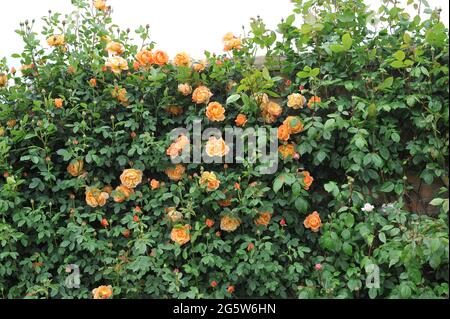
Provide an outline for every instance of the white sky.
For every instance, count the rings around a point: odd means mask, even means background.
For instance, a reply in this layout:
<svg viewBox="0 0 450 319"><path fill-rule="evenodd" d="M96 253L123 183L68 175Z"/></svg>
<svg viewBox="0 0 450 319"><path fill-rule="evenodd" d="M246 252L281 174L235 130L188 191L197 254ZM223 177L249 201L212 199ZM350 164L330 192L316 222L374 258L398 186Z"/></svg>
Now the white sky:
<svg viewBox="0 0 450 319"><path fill-rule="evenodd" d="M274 29L282 17L286 17L292 13L293 6L289 0L161 0L108 0L108 4L114 8L113 16L115 23L124 29L129 27L133 30L140 25L150 24L151 37L157 44L157 48L166 51L172 58L177 52L185 51L197 58L203 58L203 51L207 50L211 52L222 53L222 36L227 32L233 32L240 35L242 24L248 28L250 18L259 15L263 18L269 28ZM70 0L2 0L2 10L0 20L0 57L6 56L12 63L11 54L21 51L22 46L21 38L13 31L19 27L19 21L35 18L37 22L51 9L55 12L70 13L73 7ZM441 7L444 22L448 27L449 5L447 0L428 0L431 7ZM376 8L381 1L366 0Z"/></svg>

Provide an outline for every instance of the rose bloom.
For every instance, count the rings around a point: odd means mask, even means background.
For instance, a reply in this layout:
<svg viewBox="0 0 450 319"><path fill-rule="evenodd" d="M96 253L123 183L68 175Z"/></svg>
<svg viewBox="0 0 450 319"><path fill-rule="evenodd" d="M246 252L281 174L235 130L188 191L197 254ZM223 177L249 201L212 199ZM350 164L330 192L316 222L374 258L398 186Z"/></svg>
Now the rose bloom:
<svg viewBox="0 0 450 319"><path fill-rule="evenodd" d="M213 102L209 103L206 109L206 115L210 121L222 121L225 119L224 112L225 114L225 110L221 104L217 102Z"/></svg>
<svg viewBox="0 0 450 319"><path fill-rule="evenodd" d="M216 156L220 157L224 156L229 153L230 149L229 147L222 138L217 138L213 136L211 137L210 137L205 146L205 150L208 155L208 156L212 157Z"/></svg>
<svg viewBox="0 0 450 319"><path fill-rule="evenodd" d="M283 140L281 141L286 141L290 138L289 127L287 125L283 124L279 126L278 131L278 139Z"/></svg>
<svg viewBox="0 0 450 319"><path fill-rule="evenodd" d="M169 178L170 179L174 181L178 181L181 180L185 173L185 166L184 166L181 164L177 164L175 167L166 169L165 172Z"/></svg>
<svg viewBox="0 0 450 319"><path fill-rule="evenodd" d="M170 207L166 209L167 214L168 218L171 222L175 223L183 219L183 216L181 212L177 211L175 207Z"/></svg>
<svg viewBox="0 0 450 319"><path fill-rule="evenodd" d="M176 54L176 56L174 58L173 63L175 66L179 66L190 67L191 65L191 60L190 56L186 53L184 52L183 52Z"/></svg>
<svg viewBox="0 0 450 319"><path fill-rule="evenodd" d="M268 95L265 93L257 93L253 95L255 96L254 97L258 104L258 105L267 104L270 102Z"/></svg>
<svg viewBox="0 0 450 319"><path fill-rule="evenodd" d="M232 294L235 290L234 286L228 286L227 291L228 293Z"/></svg>
<svg viewBox="0 0 450 319"><path fill-rule="evenodd" d="M6 86L6 85L8 81L7 75L3 73L0 73L0 87L2 87Z"/></svg>
<svg viewBox="0 0 450 319"><path fill-rule="evenodd" d="M321 98L317 96L313 96L313 98L312 96L308 102L307 106L310 108L315 104L317 103L321 103Z"/></svg>
<svg viewBox="0 0 450 319"><path fill-rule="evenodd" d="M125 88L121 88L115 87L115 88L111 93L112 97L116 98L122 105L127 106L128 106L127 90Z"/></svg>
<svg viewBox="0 0 450 319"><path fill-rule="evenodd" d="M106 218L103 218L101 221L101 225L106 228L109 224Z"/></svg>
<svg viewBox="0 0 450 319"><path fill-rule="evenodd" d="M107 10L107 6L105 1L103 0L94 0L94 7L98 10L103 11Z"/></svg>
<svg viewBox="0 0 450 319"><path fill-rule="evenodd" d="M113 73L118 74L122 72L123 71L128 70L128 62L124 59L123 58L118 56L113 56L115 57L110 57L105 64L105 66L110 68Z"/></svg>
<svg viewBox="0 0 450 319"><path fill-rule="evenodd" d="M109 198L109 194L105 192L102 192L96 188L92 188L87 190L85 194L86 198L86 203L90 206L94 208L99 207L101 207L105 205L108 198Z"/></svg>
<svg viewBox="0 0 450 319"><path fill-rule="evenodd" d="M215 224L214 220L210 219L206 219L205 224L208 225L206 226L210 228L213 227L214 223Z"/></svg>
<svg viewBox="0 0 450 319"><path fill-rule="evenodd" d="M247 118L245 114L238 114L235 120L235 124L238 126L244 126L247 122Z"/></svg>
<svg viewBox="0 0 450 319"><path fill-rule="evenodd" d="M216 190L219 186L220 185L220 181L217 178L214 172L212 172L204 171L202 174L200 179L199 182L200 185L206 185L208 191L212 191Z"/></svg>
<svg viewBox="0 0 450 319"><path fill-rule="evenodd" d="M211 287L214 288L217 286L217 281L212 281L211 283Z"/></svg>
<svg viewBox="0 0 450 319"><path fill-rule="evenodd" d="M89 84L93 87L96 87L97 86L97 82L96 78L93 78L89 80Z"/></svg>
<svg viewBox="0 0 450 319"><path fill-rule="evenodd" d="M242 42L241 39L233 35L233 33L229 32L225 34L223 38L224 47L224 51L229 51L233 49L240 49L241 47Z"/></svg>
<svg viewBox="0 0 450 319"><path fill-rule="evenodd" d="M232 232L236 230L239 226L241 222L238 218L226 215L221 218L220 228L225 231L230 232Z"/></svg>
<svg viewBox="0 0 450 319"><path fill-rule="evenodd" d="M103 285L101 286L99 286L99 287L92 290L93 298L96 299L109 299L113 294L112 286L110 285L107 286Z"/></svg>
<svg viewBox="0 0 450 319"><path fill-rule="evenodd" d="M115 192L114 190L113 200L118 203L120 203L126 200L130 197L132 193L134 193L133 189L129 188L128 187L124 185L119 185L121 186L116 187Z"/></svg>
<svg viewBox="0 0 450 319"><path fill-rule="evenodd" d="M103 191L109 194L110 196L112 192L113 190L113 189L111 185L107 185L103 187Z"/></svg>
<svg viewBox="0 0 450 319"><path fill-rule="evenodd" d="M291 108L296 109L303 108L304 104L306 103L306 99L302 94L298 93L294 93L290 95L289 94L288 99L287 106Z"/></svg>
<svg viewBox="0 0 450 319"><path fill-rule="evenodd" d="M288 116L283 123L289 127L289 130L290 134L296 134L302 131L303 131L303 124L297 116Z"/></svg>
<svg viewBox="0 0 450 319"><path fill-rule="evenodd" d="M124 46L120 43L113 41L111 41L107 43L105 50L108 51L109 54L113 56L117 55L121 55L125 50Z"/></svg>
<svg viewBox="0 0 450 319"><path fill-rule="evenodd" d="M205 70L207 63L206 61L201 61L199 62L194 64L193 66L193 70L196 72L201 72Z"/></svg>
<svg viewBox="0 0 450 319"><path fill-rule="evenodd" d="M169 58L167 54L163 51L159 50L156 50L153 55L153 62L158 65L161 66L163 66L167 64L169 60Z"/></svg>
<svg viewBox="0 0 450 319"><path fill-rule="evenodd" d="M47 42L49 46L61 46L65 45L65 40L64 35L53 35L48 38L47 37Z"/></svg>
<svg viewBox="0 0 450 319"><path fill-rule="evenodd" d="M192 101L197 104L207 103L209 100L213 95L207 87L203 86L198 86L194 91L192 95Z"/></svg>
<svg viewBox="0 0 450 319"><path fill-rule="evenodd" d="M318 232L320 228L322 225L321 221L320 216L317 212L318 211L314 211L314 212L307 216L305 220L304 221L304 226L305 228L309 228L314 232Z"/></svg>
<svg viewBox="0 0 450 319"><path fill-rule="evenodd" d="M7 121L7 125L9 128L13 128L17 123L17 120L13 119L11 119Z"/></svg>
<svg viewBox="0 0 450 319"><path fill-rule="evenodd" d="M310 174L308 171L304 171L300 173L303 174L304 178L303 181L305 185L304 184L304 189L306 190L310 190L309 189L312 184L314 180L314 179Z"/></svg>
<svg viewBox="0 0 450 319"><path fill-rule="evenodd" d="M58 98L54 100L54 104L56 108L62 108L63 104L63 99L59 98Z"/></svg>
<svg viewBox="0 0 450 319"><path fill-rule="evenodd" d="M289 156L294 157L295 152L295 148L294 144L290 143L291 144L281 145L278 148L278 150L281 155L283 160L289 157Z"/></svg>
<svg viewBox="0 0 450 319"><path fill-rule="evenodd" d="M82 159L78 159L71 162L67 167L67 169L68 173L74 177L76 177L82 174L83 170L84 163Z"/></svg>
<svg viewBox="0 0 450 319"><path fill-rule="evenodd" d="M139 184L142 182L142 177L143 173L141 170L133 169L125 169L121 175L120 174L120 179L123 185L129 188L134 188Z"/></svg>
<svg viewBox="0 0 450 319"><path fill-rule="evenodd" d="M270 212L260 212L259 215L255 221L255 224L258 226L262 225L267 227L271 219L272 215L272 213Z"/></svg>
<svg viewBox="0 0 450 319"><path fill-rule="evenodd" d="M191 225L185 225L183 226L177 226L172 229L171 234L171 240L175 242L181 246L182 245L186 244L190 239L190 235L189 231L191 227L189 226Z"/></svg>
<svg viewBox="0 0 450 319"><path fill-rule="evenodd" d="M282 107L278 104L272 101L268 103L266 107L268 113L273 116L275 117L279 117L281 115L282 111Z"/></svg>
<svg viewBox="0 0 450 319"><path fill-rule="evenodd" d="M154 190L158 189L160 186L160 182L158 180L154 179L153 178L150 182L151 189Z"/></svg>
<svg viewBox="0 0 450 319"><path fill-rule="evenodd" d="M144 49L137 53L136 58L136 59L140 66L147 68L151 66L152 63L153 65L153 55L151 51L149 50Z"/></svg>
<svg viewBox="0 0 450 319"><path fill-rule="evenodd" d="M178 87L178 93L179 91L182 95L187 96L192 93L192 87L187 83L183 83L185 84L179 84Z"/></svg>
<svg viewBox="0 0 450 319"><path fill-rule="evenodd" d="M371 212L373 211L375 207L369 203L365 203L364 207L361 210L364 212Z"/></svg>

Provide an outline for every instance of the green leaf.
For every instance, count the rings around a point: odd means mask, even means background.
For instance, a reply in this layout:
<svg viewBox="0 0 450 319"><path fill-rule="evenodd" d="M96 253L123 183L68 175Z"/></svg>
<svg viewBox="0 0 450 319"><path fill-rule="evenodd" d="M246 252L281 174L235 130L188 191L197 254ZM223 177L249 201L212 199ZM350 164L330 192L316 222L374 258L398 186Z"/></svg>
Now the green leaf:
<svg viewBox="0 0 450 319"><path fill-rule="evenodd" d="M349 33L347 33L343 35L342 38L343 49L346 51L347 51L351 48L353 41Z"/></svg>
<svg viewBox="0 0 450 319"><path fill-rule="evenodd" d="M377 90L382 90L390 88L392 86L394 78L392 76L387 78L377 87Z"/></svg>
<svg viewBox="0 0 450 319"><path fill-rule="evenodd" d="M226 103L227 105L237 101L240 99L240 94L234 94L230 96L229 96L226 101Z"/></svg>
<svg viewBox="0 0 450 319"><path fill-rule="evenodd" d="M385 183L381 186L380 191L388 193L388 192L392 192L394 190L394 186L393 182L389 181Z"/></svg>
<svg viewBox="0 0 450 319"><path fill-rule="evenodd" d="M399 50L395 52L393 56L399 61L403 61L405 58L405 53L401 50Z"/></svg>

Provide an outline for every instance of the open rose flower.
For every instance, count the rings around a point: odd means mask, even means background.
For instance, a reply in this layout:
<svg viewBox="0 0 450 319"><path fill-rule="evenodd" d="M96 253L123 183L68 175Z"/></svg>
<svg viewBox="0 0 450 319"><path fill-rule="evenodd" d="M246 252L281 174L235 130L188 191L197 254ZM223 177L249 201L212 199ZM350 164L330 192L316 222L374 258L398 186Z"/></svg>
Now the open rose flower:
<svg viewBox="0 0 450 319"><path fill-rule="evenodd" d="M258 227L260 225L265 226L267 227L271 219L272 215L272 213L270 212L260 212L258 217L255 219L255 223Z"/></svg>
<svg viewBox="0 0 450 319"><path fill-rule="evenodd" d="M206 109L206 115L210 121L223 121L225 118L225 114L224 116L225 110L221 104L217 102L212 102L210 103L209 103Z"/></svg>
<svg viewBox="0 0 450 319"><path fill-rule="evenodd" d="M185 52L182 52L175 55L173 62L174 65L179 67L181 66L186 67L190 67L191 65L191 59L189 55Z"/></svg>
<svg viewBox="0 0 450 319"><path fill-rule="evenodd" d="M224 47L224 51L229 51L235 49L239 49L241 48L242 40L239 38L233 35L234 34L230 32L226 34L225 35L223 38Z"/></svg>
<svg viewBox="0 0 450 319"><path fill-rule="evenodd" d="M210 137L205 146L205 150L208 155L208 156L213 157L217 156L220 157L224 156L229 153L230 149L229 147L222 138L217 138L213 136L211 137Z"/></svg>
<svg viewBox="0 0 450 319"><path fill-rule="evenodd" d="M118 203L124 202L125 201L134 193L133 189L130 188L124 185L121 185L117 187L116 188L113 195L113 200Z"/></svg>
<svg viewBox="0 0 450 319"><path fill-rule="evenodd" d="M115 73L115 74L119 74L123 71L125 71L129 69L128 67L128 63L126 60L119 56L114 56L109 58L105 64L105 66L111 69L111 71Z"/></svg>
<svg viewBox="0 0 450 319"><path fill-rule="evenodd" d="M192 95L192 101L197 104L208 103L210 99L213 95L207 87L203 86L198 86L194 91Z"/></svg>
<svg viewBox="0 0 450 319"><path fill-rule="evenodd" d="M152 190L155 190L159 188L160 186L160 182L158 180L154 179L153 178L150 182L150 186Z"/></svg>
<svg viewBox="0 0 450 319"><path fill-rule="evenodd" d="M150 67L153 63L154 61L152 52L149 50L144 49L137 53L136 57L137 63L138 61L139 66L146 68Z"/></svg>
<svg viewBox="0 0 450 319"><path fill-rule="evenodd" d="M321 98L317 96L312 96L314 97L311 97L307 104L308 108L310 108L316 104L317 103L321 103Z"/></svg>
<svg viewBox="0 0 450 319"><path fill-rule="evenodd" d="M175 207L169 207L165 209L165 210L167 214L168 219L173 223L175 223L181 221L183 218L183 216L181 212L177 211Z"/></svg>
<svg viewBox="0 0 450 319"><path fill-rule="evenodd" d="M124 46L120 43L113 41L109 41L111 42L108 42L105 49L110 55L114 56L123 54L125 50Z"/></svg>
<svg viewBox="0 0 450 319"><path fill-rule="evenodd" d="M127 90L124 88L115 87L115 88L111 93L112 97L116 98L123 106L128 106L129 104L128 98L127 95Z"/></svg>
<svg viewBox="0 0 450 319"><path fill-rule="evenodd" d="M109 299L113 294L113 290L111 285L106 286L104 285L100 286L99 287L92 290L93 298L96 299Z"/></svg>
<svg viewBox="0 0 450 319"><path fill-rule="evenodd" d="M183 83L185 84L179 84L178 87L178 93L179 91L182 95L187 96L192 93L192 87L187 83Z"/></svg>
<svg viewBox="0 0 450 319"><path fill-rule="evenodd" d="M78 159L76 160L72 160L74 161L70 162L67 168L68 173L74 177L78 177L79 176L83 173L83 169L84 163L82 159Z"/></svg>
<svg viewBox="0 0 450 319"><path fill-rule="evenodd" d="M241 223L241 221L237 218L232 216L226 215L221 218L220 227L220 229L224 231L231 232L235 231L239 226Z"/></svg>
<svg viewBox="0 0 450 319"><path fill-rule="evenodd" d="M281 155L283 160L284 160L289 157L289 156L293 158L295 153L295 148L294 144L290 143L291 144L280 145L278 148L278 150Z"/></svg>
<svg viewBox="0 0 450 319"><path fill-rule="evenodd" d="M208 191L212 191L216 190L219 186L220 185L220 181L217 178L214 172L212 172L204 171L201 176L199 182L200 185L206 185L206 187Z"/></svg>
<svg viewBox="0 0 450 319"><path fill-rule="evenodd" d="M103 0L94 0L94 7L98 10L102 11L106 11L107 10L107 6L105 1Z"/></svg>
<svg viewBox="0 0 450 319"><path fill-rule="evenodd" d="M312 184L314 180L314 179L310 174L308 171L302 171L301 173L303 176L304 189L306 190L310 190L309 189Z"/></svg>
<svg viewBox="0 0 450 319"><path fill-rule="evenodd" d="M166 112L167 112L175 116L178 116L184 113L183 108L179 106L172 105L165 108Z"/></svg>
<svg viewBox="0 0 450 319"><path fill-rule="evenodd" d="M3 73L0 73L0 87L2 87L6 86L6 85L8 81L7 75Z"/></svg>
<svg viewBox="0 0 450 319"><path fill-rule="evenodd" d="M169 60L169 58L166 52L160 50L156 50L153 55L153 62L158 65L161 66L163 66L167 64Z"/></svg>
<svg viewBox="0 0 450 319"><path fill-rule="evenodd" d="M235 120L236 127L237 126L244 126L247 122L247 118L245 114L238 114Z"/></svg>
<svg viewBox="0 0 450 319"><path fill-rule="evenodd" d="M178 181L182 179L185 173L185 166L184 166L181 164L177 164L175 167L169 168L166 169L165 172L169 178L170 179L174 181Z"/></svg>
<svg viewBox="0 0 450 319"><path fill-rule="evenodd" d="M180 245L180 246L185 244L190 241L190 225L186 225L182 226L179 225L174 227L171 232L171 240Z"/></svg>
<svg viewBox="0 0 450 319"><path fill-rule="evenodd" d="M288 126L290 134L296 134L302 131L303 131L303 123L301 122L299 117L295 116L288 116L283 123L283 124Z"/></svg>
<svg viewBox="0 0 450 319"><path fill-rule="evenodd" d="M193 66L193 70L196 72L200 72L204 71L207 65L207 62L205 61L201 61L199 62L194 64Z"/></svg>
<svg viewBox="0 0 450 319"><path fill-rule="evenodd" d="M296 109L303 108L306 102L306 99L302 94L298 93L294 93L290 95L289 94L288 99L287 106L291 108Z"/></svg>
<svg viewBox="0 0 450 319"><path fill-rule="evenodd" d="M109 198L109 194L105 192L103 192L96 188L91 188L86 191L85 196L86 202L89 206L94 208L99 207L101 207L105 205L108 198Z"/></svg>
<svg viewBox="0 0 450 319"><path fill-rule="evenodd" d="M320 228L322 225L321 221L320 216L317 211L314 211L314 212L307 216L305 220L304 221L304 227L314 232L318 232Z"/></svg>
<svg viewBox="0 0 450 319"><path fill-rule="evenodd" d="M64 46L65 44L65 39L64 35L53 35L49 37L48 36L47 41L48 45L53 47L56 46Z"/></svg>
<svg viewBox="0 0 450 319"><path fill-rule="evenodd" d="M120 174L120 179L123 185L129 188L134 188L143 181L142 180L143 173L141 170L133 169L125 169L121 175Z"/></svg>
<svg viewBox="0 0 450 319"><path fill-rule="evenodd" d="M278 139L282 141L287 141L290 137L290 131L288 126L284 124L283 124L279 126L278 131Z"/></svg>

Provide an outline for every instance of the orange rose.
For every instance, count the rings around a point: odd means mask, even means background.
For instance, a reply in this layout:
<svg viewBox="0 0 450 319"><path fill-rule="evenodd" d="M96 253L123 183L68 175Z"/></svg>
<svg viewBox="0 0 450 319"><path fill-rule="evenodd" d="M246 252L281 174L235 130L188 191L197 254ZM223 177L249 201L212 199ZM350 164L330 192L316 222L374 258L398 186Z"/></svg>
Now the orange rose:
<svg viewBox="0 0 450 319"><path fill-rule="evenodd" d="M203 86L198 86L194 91L192 95L192 101L197 104L208 103L209 100L213 95L207 87Z"/></svg>
<svg viewBox="0 0 450 319"><path fill-rule="evenodd" d="M112 286L110 285L106 286L102 285L103 286L99 286L99 287L92 290L93 298L96 299L109 299L113 294Z"/></svg>
<svg viewBox="0 0 450 319"><path fill-rule="evenodd" d="M221 104L217 102L213 102L209 103L206 109L206 115L210 121L222 121L225 119L224 112L225 114L225 110Z"/></svg>
<svg viewBox="0 0 450 319"><path fill-rule="evenodd" d="M265 93L257 93L253 95L258 104L258 105L262 106L260 105L268 104L270 101L268 95Z"/></svg>
<svg viewBox="0 0 450 319"><path fill-rule="evenodd" d="M179 106L175 106L173 105L165 108L166 111L171 114L175 116L177 116L183 114L183 108Z"/></svg>
<svg viewBox="0 0 450 319"><path fill-rule="evenodd" d="M154 190L158 189L160 186L160 182L158 180L154 179L153 178L150 182L151 189Z"/></svg>
<svg viewBox="0 0 450 319"><path fill-rule="evenodd" d="M315 104L317 103L321 103L321 98L317 96L313 96L313 98L312 96L308 102L307 106L310 108Z"/></svg>
<svg viewBox="0 0 450 319"><path fill-rule="evenodd" d="M54 104L56 108L62 108L63 104L63 99L59 98L58 98L54 100Z"/></svg>
<svg viewBox="0 0 450 319"><path fill-rule="evenodd" d="M268 103L266 107L268 113L273 116L275 117L279 117L281 115L282 111L282 107L278 104L272 101Z"/></svg>
<svg viewBox="0 0 450 319"><path fill-rule="evenodd" d="M84 163L82 159L77 159L79 160L75 160L70 163L69 164L67 168L68 173L73 176L76 177L82 174L83 173L83 169Z"/></svg>
<svg viewBox="0 0 450 319"><path fill-rule="evenodd" d="M124 46L120 43L112 41L111 41L107 43L105 50L108 51L109 54L113 56L120 55L125 51L125 50Z"/></svg>
<svg viewBox="0 0 450 319"><path fill-rule="evenodd" d="M310 190L309 189L312 184L314 180L314 179L310 174L308 171L304 171L300 173L303 174L304 178L303 181L305 185L304 184L304 189L306 190Z"/></svg>
<svg viewBox="0 0 450 319"><path fill-rule="evenodd" d="M6 86L6 85L8 81L7 75L3 73L0 73L0 87L2 87Z"/></svg>
<svg viewBox="0 0 450 319"><path fill-rule="evenodd" d="M179 91L182 95L187 96L192 93L192 87L187 83L183 83L185 84L179 84L178 87L178 93Z"/></svg>
<svg viewBox="0 0 450 319"><path fill-rule="evenodd" d="M142 177L143 173L141 170L133 169L125 169L122 174L121 173L120 179L123 185L129 188L134 188L139 184L142 182Z"/></svg>
<svg viewBox="0 0 450 319"><path fill-rule="evenodd" d="M160 66L163 66L167 64L169 59L168 55L163 51L158 50L157 49L153 55L153 59L154 63Z"/></svg>
<svg viewBox="0 0 450 319"><path fill-rule="evenodd" d="M107 10L107 6L105 1L103 0L94 0L94 7L98 10L102 11L106 11Z"/></svg>
<svg viewBox="0 0 450 319"><path fill-rule="evenodd" d="M201 61L199 62L194 64L193 67L193 68L195 72L200 72L205 70L207 63L206 61Z"/></svg>
<svg viewBox="0 0 450 319"><path fill-rule="evenodd" d="M262 225L267 227L271 219L272 215L272 213L268 212L261 212L255 221L255 223L257 226Z"/></svg>
<svg viewBox="0 0 450 319"><path fill-rule="evenodd" d="M116 188L114 192L113 199L113 200L118 203L120 203L126 200L134 193L133 189L126 187L128 186L121 185L117 187Z"/></svg>
<svg viewBox="0 0 450 319"><path fill-rule="evenodd" d="M220 228L225 231L230 232L232 232L236 230L239 226L241 222L238 218L226 215L221 218Z"/></svg>
<svg viewBox="0 0 450 319"><path fill-rule="evenodd" d="M64 35L53 35L48 38L47 37L47 42L49 46L61 46L65 45L65 40Z"/></svg>
<svg viewBox="0 0 450 319"><path fill-rule="evenodd" d="M153 55L151 51L149 50L143 49L136 55L136 59L140 66L147 68L151 66L151 63L152 65L154 61L153 59Z"/></svg>
<svg viewBox="0 0 450 319"><path fill-rule="evenodd" d="M247 123L247 119L246 115L242 114L238 114L235 120L236 125L239 126L243 126Z"/></svg>
<svg viewBox="0 0 450 319"><path fill-rule="evenodd" d="M288 101L287 103L288 107L295 109L303 108L303 107L306 102L306 101L305 97L301 94L297 93L294 93L288 96Z"/></svg>
<svg viewBox="0 0 450 319"><path fill-rule="evenodd" d="M191 227L187 224L183 226L176 226L172 229L171 234L171 240L175 242L181 246L182 245L186 244L190 239L190 233L189 231Z"/></svg>
<svg viewBox="0 0 450 319"><path fill-rule="evenodd" d="M96 87L97 86L97 82L96 78L93 78L89 80L89 84L93 87Z"/></svg>
<svg viewBox="0 0 450 319"><path fill-rule="evenodd" d="M127 95L127 91L125 88L121 88L115 87L115 88L111 93L112 97L116 98L122 105L127 106L129 105Z"/></svg>
<svg viewBox="0 0 450 319"><path fill-rule="evenodd" d="M215 224L214 220L210 219L206 219L205 224L208 225L206 226L210 228L213 227L214 223Z"/></svg>
<svg viewBox="0 0 450 319"><path fill-rule="evenodd" d="M278 131L278 139L283 140L281 141L286 141L290 138L289 127L287 125L283 124L279 126Z"/></svg>
<svg viewBox="0 0 450 319"><path fill-rule="evenodd" d="M278 149L278 150L281 155L284 161L288 156L293 157L295 153L295 148L294 144L287 144L285 145L280 145Z"/></svg>
<svg viewBox="0 0 450 319"><path fill-rule="evenodd" d="M169 207L165 209L165 210L167 214L168 219L173 223L175 223L182 220L183 218L183 216L181 212L177 211L175 207Z"/></svg>
<svg viewBox="0 0 450 319"><path fill-rule="evenodd" d="M240 49L241 47L242 41L240 38L236 37L230 32L229 32L223 37L224 47L224 51L229 51L233 49Z"/></svg>
<svg viewBox="0 0 450 319"><path fill-rule="evenodd" d="M105 192L102 192L96 188L91 188L93 189L88 189L85 194L86 196L86 203L90 206L94 208L97 207L101 207L105 205L106 204L106 200L109 198L109 194Z"/></svg>
<svg viewBox="0 0 450 319"><path fill-rule="evenodd" d="M305 228L309 228L314 232L318 232L320 228L322 225L321 221L320 216L317 212L318 211L314 211L312 214L308 215L304 221L304 226Z"/></svg>
<svg viewBox="0 0 450 319"><path fill-rule="evenodd" d="M174 58L173 65L181 67L179 66L190 67L191 65L191 60L190 56L186 53L184 52L183 52L176 54L176 56Z"/></svg>
<svg viewBox="0 0 450 319"><path fill-rule="evenodd" d="M181 180L185 173L185 168L182 164L178 164L173 168L167 168L165 171L165 172L169 178L170 179L174 181L178 181Z"/></svg>
<svg viewBox="0 0 450 319"><path fill-rule="evenodd" d="M167 149L166 154L172 158L174 158L180 155L185 147L189 145L190 143L189 139L184 135L183 134L179 136L175 142L171 144L169 148Z"/></svg>
<svg viewBox="0 0 450 319"><path fill-rule="evenodd" d="M113 190L112 186L110 185L106 185L105 187L104 185L103 191L109 194L110 196Z"/></svg>
<svg viewBox="0 0 450 319"><path fill-rule="evenodd" d="M217 156L221 157L224 156L229 153L230 149L229 147L222 138L217 138L213 136L211 137L210 137L205 146L205 150L208 155L208 156L212 157Z"/></svg>
<svg viewBox="0 0 450 319"><path fill-rule="evenodd" d="M214 172L212 172L204 171L201 176L199 183L201 186L206 185L208 191L212 191L216 190L219 186L220 185L220 181L217 178Z"/></svg>
<svg viewBox="0 0 450 319"><path fill-rule="evenodd" d="M121 72L129 69L128 66L128 62L124 59L121 57L117 56L113 56L113 57L108 58L107 63L106 61L105 66L110 68L112 72L113 72L116 74L120 74Z"/></svg>
<svg viewBox="0 0 450 319"><path fill-rule="evenodd" d="M7 121L7 125L9 128L13 128L17 123L17 120L13 119L11 119Z"/></svg>
<svg viewBox="0 0 450 319"><path fill-rule="evenodd" d="M283 123L283 124L288 126L290 134L296 134L302 131L303 131L303 124L297 116L288 116Z"/></svg>

